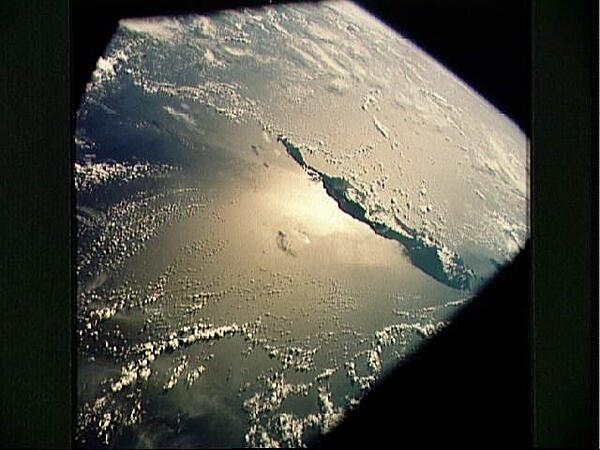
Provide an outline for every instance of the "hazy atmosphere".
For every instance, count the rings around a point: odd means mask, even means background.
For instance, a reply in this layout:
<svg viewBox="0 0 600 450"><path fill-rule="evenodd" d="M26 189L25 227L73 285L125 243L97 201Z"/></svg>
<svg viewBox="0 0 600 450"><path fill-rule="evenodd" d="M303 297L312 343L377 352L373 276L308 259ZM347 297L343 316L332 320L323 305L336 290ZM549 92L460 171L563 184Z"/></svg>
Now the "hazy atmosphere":
<svg viewBox="0 0 600 450"><path fill-rule="evenodd" d="M519 251L528 236L528 142L521 130L469 87L411 43L350 2L324 2L221 12L213 15L123 20L97 65L77 113L75 181L77 200L77 444L82 447L299 447L334 426L378 378L445 325L493 274Z"/></svg>

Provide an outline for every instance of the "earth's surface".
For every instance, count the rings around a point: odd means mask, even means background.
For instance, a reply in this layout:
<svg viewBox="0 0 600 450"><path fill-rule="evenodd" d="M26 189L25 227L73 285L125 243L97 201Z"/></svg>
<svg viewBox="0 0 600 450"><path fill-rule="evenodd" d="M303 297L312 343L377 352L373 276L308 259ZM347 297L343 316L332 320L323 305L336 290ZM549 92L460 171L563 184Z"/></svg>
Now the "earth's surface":
<svg viewBox="0 0 600 450"><path fill-rule="evenodd" d="M123 20L98 65L77 114L75 174L78 230L77 261L78 408L77 441L80 446L155 447L301 446L332 426L382 374L448 322L454 312L522 246L527 236L528 178L528 143L520 130L471 89L414 45L350 3L321 3L224 12L215 15Z"/></svg>

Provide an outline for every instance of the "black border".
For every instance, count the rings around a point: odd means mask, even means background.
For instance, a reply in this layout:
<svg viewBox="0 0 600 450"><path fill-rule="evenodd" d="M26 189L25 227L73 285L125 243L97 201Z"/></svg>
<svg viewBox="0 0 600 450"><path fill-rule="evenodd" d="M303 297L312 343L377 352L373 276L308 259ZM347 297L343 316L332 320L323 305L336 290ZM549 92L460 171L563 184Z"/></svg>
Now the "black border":
<svg viewBox="0 0 600 450"><path fill-rule="evenodd" d="M64 150L71 148L69 69L69 2L65 0L50 2L39 0L25 0L16 2L3 3L1 17L0 74L0 171L0 220L2 249L0 253L0 322L0 445L10 447L39 447L60 448L71 444L71 356L70 347L71 299L71 172L70 153Z"/></svg>
<svg viewBox="0 0 600 450"><path fill-rule="evenodd" d="M593 405L599 397L592 390L595 376L592 372L597 340L592 330L597 327L597 316L591 317L591 311L597 312L597 293L592 291L592 261L597 260L597 248L592 245L592 233L597 231L598 217L592 205L592 180L592 172L597 170L597 144L592 135L595 125L593 104L597 105L597 78L593 79L592 61L598 58L591 51L597 47L592 30L599 9L591 2L565 2L544 0L534 2L533 27L534 33L532 143L532 195L533 276L534 302L532 318L532 336L534 443L541 447L587 447L597 444L597 420L592 419Z"/></svg>
<svg viewBox="0 0 600 450"><path fill-rule="evenodd" d="M592 208L590 224L592 237L592 244L590 249L592 261L590 268L590 274L592 285L590 300L592 340L592 352L590 356L592 369L592 390L591 394L592 400L593 440L596 447L600 447L600 370L599 366L600 354L600 286L599 282L600 266L600 245L599 241L600 217L599 209L600 203L599 197L600 191L599 183L600 165L598 151L600 151L600 116L599 111L600 95L599 91L600 75L600 34L599 30L600 12L600 6L597 1L591 8L592 12L592 26L591 32L592 48L591 67L592 71L591 78L592 114L591 145L592 161L591 165L592 171L590 193Z"/></svg>

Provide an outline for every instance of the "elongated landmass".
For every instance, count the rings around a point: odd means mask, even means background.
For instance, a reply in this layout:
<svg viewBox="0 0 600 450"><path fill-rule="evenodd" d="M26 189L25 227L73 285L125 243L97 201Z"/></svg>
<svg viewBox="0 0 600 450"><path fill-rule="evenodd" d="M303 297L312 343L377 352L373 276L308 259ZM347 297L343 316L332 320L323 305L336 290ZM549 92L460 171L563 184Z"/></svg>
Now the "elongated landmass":
<svg viewBox="0 0 600 450"><path fill-rule="evenodd" d="M344 178L330 176L307 164L302 154L301 148L284 135L278 135L277 140L282 143L289 155L313 177L318 176L328 195L335 200L341 210L352 217L366 224L377 234L388 239L396 240L404 247L411 262L417 267L437 280L453 288L464 290L469 290L473 287L476 276L473 271L466 266L460 256L427 234L411 228L396 217L398 229L394 229L387 225L369 217L367 210L357 201L353 199L351 194L356 191L350 182Z"/></svg>

